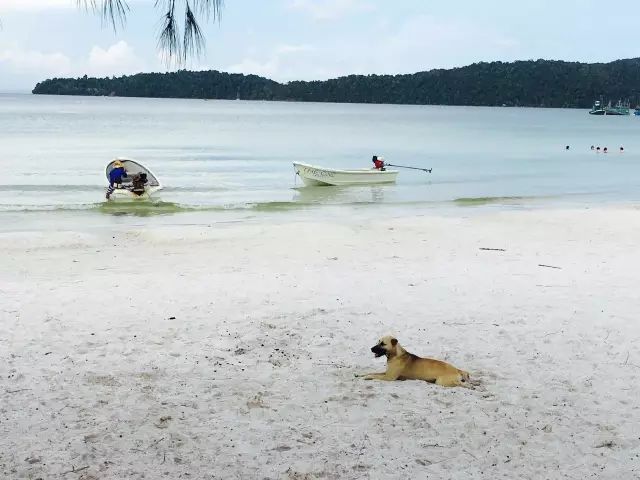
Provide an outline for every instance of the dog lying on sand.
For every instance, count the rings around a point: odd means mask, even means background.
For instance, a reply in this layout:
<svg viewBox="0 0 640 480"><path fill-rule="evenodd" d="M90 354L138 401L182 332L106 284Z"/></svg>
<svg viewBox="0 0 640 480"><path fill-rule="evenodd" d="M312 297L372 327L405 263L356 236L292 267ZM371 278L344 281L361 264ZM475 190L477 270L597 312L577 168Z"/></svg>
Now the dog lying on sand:
<svg viewBox="0 0 640 480"><path fill-rule="evenodd" d="M362 377L366 380L380 380L389 381L411 379L422 380L442 386L450 387L457 386L468 386L469 380L469 373L443 361L420 357L408 352L399 344L397 339L390 336L384 336L371 350L376 357L387 356L387 367L386 372L356 375L356 377Z"/></svg>

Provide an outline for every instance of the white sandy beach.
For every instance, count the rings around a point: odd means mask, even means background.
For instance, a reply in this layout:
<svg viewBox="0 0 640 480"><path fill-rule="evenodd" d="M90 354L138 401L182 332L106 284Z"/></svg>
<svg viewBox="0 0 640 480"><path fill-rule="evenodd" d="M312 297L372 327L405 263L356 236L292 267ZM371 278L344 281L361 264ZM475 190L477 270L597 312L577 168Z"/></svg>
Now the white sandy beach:
<svg viewBox="0 0 640 480"><path fill-rule="evenodd" d="M452 216L430 215L355 223L308 222L144 229L111 235L75 232L2 234L0 240L0 477L8 479L403 479L631 479L640 477L640 326L637 315L640 310L640 210L629 206L594 209L514 211ZM480 384L474 389L447 389L421 382L376 382L353 378L355 373L384 370L384 359L374 359L369 348L385 333L395 333L405 348L416 354L445 359L466 370Z"/></svg>

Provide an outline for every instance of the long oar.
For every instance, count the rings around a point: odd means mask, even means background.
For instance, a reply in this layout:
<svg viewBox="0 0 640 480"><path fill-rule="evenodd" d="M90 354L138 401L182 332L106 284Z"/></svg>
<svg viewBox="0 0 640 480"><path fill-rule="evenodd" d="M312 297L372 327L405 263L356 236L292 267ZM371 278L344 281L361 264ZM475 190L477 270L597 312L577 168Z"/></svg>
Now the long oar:
<svg viewBox="0 0 640 480"><path fill-rule="evenodd" d="M389 166L393 167L409 169L419 170L423 171L427 173L431 173L432 171L432 169L421 168L408 166L404 166L391 164L385 164L385 166Z"/></svg>

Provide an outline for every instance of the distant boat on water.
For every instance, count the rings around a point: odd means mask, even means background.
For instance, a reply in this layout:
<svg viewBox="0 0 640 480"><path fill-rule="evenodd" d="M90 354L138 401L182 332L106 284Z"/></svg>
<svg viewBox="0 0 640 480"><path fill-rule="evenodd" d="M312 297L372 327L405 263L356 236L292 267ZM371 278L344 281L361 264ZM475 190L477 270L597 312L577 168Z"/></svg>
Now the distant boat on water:
<svg viewBox="0 0 640 480"><path fill-rule="evenodd" d="M589 114L594 115L608 115L621 116L630 115L630 101L623 102L619 100L614 107L613 105L612 107L611 100L605 107L600 100L596 100ZM634 113L637 115L639 113Z"/></svg>

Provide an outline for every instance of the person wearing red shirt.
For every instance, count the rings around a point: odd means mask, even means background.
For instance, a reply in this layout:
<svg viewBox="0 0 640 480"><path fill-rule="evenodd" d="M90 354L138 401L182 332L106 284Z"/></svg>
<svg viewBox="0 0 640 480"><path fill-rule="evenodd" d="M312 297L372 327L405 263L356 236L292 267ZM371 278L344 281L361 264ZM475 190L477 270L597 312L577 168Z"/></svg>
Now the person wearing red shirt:
<svg viewBox="0 0 640 480"><path fill-rule="evenodd" d="M378 170L384 171L384 161L383 157L379 157L374 155L372 158L372 161L374 165L374 168Z"/></svg>

